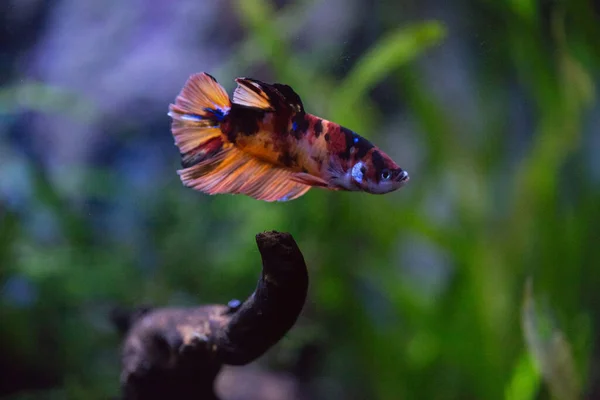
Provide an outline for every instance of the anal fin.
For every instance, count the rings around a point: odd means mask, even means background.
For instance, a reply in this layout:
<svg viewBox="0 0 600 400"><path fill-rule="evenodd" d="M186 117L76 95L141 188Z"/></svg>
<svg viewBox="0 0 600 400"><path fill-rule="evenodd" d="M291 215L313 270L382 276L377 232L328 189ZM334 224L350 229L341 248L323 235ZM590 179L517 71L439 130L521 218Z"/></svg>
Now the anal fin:
<svg viewBox="0 0 600 400"><path fill-rule="evenodd" d="M308 174L309 173L299 172L301 173L296 173L292 175L291 179L299 183L312 186L325 187L329 187L328 182L318 177Z"/></svg>
<svg viewBox="0 0 600 400"><path fill-rule="evenodd" d="M287 201L295 199L306 193L313 186L294 179L294 172L274 166L240 150L230 143L226 143L218 154L195 165L178 171L181 179L185 186L210 194L244 194L256 199L270 202L275 201Z"/></svg>

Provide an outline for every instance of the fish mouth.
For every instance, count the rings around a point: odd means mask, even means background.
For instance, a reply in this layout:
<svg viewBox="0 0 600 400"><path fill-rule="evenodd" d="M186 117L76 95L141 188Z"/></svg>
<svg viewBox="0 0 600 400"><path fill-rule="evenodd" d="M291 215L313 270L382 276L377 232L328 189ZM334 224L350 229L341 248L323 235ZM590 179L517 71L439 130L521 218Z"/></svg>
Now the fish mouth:
<svg viewBox="0 0 600 400"><path fill-rule="evenodd" d="M403 185L407 183L410 179L409 174L405 171L404 170L399 173L397 178L395 180Z"/></svg>

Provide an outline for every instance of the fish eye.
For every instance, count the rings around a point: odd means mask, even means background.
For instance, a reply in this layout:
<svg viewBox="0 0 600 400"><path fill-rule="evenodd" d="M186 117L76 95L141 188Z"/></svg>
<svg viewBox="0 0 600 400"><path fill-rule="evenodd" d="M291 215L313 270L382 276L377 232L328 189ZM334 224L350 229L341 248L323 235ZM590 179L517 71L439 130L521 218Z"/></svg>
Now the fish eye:
<svg viewBox="0 0 600 400"><path fill-rule="evenodd" d="M391 178L391 174L389 170L387 169L383 169L381 173L381 179L386 181L390 179Z"/></svg>

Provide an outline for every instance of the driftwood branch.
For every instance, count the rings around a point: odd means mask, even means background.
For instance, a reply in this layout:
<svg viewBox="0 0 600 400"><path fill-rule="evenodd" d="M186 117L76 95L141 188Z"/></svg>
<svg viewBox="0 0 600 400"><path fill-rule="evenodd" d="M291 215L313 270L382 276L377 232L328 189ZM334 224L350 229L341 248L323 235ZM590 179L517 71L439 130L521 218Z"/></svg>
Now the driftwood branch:
<svg viewBox="0 0 600 400"><path fill-rule="evenodd" d="M294 324L304 304L308 285L308 276L304 259L291 234L274 232L258 233L256 240L262 259L262 273L254 293L243 303L233 300L227 305L209 305L196 308L167 308L139 311L127 332L122 351L122 365L121 384L124 398L128 400L139 399L178 399L182 398L217 399L213 387L216 376L223 364L244 365L258 358L282 338Z"/></svg>

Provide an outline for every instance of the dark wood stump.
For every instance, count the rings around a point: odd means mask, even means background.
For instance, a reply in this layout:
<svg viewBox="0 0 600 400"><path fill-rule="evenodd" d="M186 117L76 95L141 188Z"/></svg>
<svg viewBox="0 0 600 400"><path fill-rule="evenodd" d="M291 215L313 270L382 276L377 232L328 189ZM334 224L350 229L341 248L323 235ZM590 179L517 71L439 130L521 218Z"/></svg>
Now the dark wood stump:
<svg viewBox="0 0 600 400"><path fill-rule="evenodd" d="M142 399L217 399L214 389L214 381L223 364L244 365L258 358L282 338L295 323L304 305L308 286L308 274L303 256L290 234L272 231L258 234L256 240L262 259L262 272L255 291L245 302L232 301L227 305L208 305L195 308L171 308L143 309L131 318L131 323L122 325L127 333L123 345L121 382L123 398L127 400Z"/></svg>

